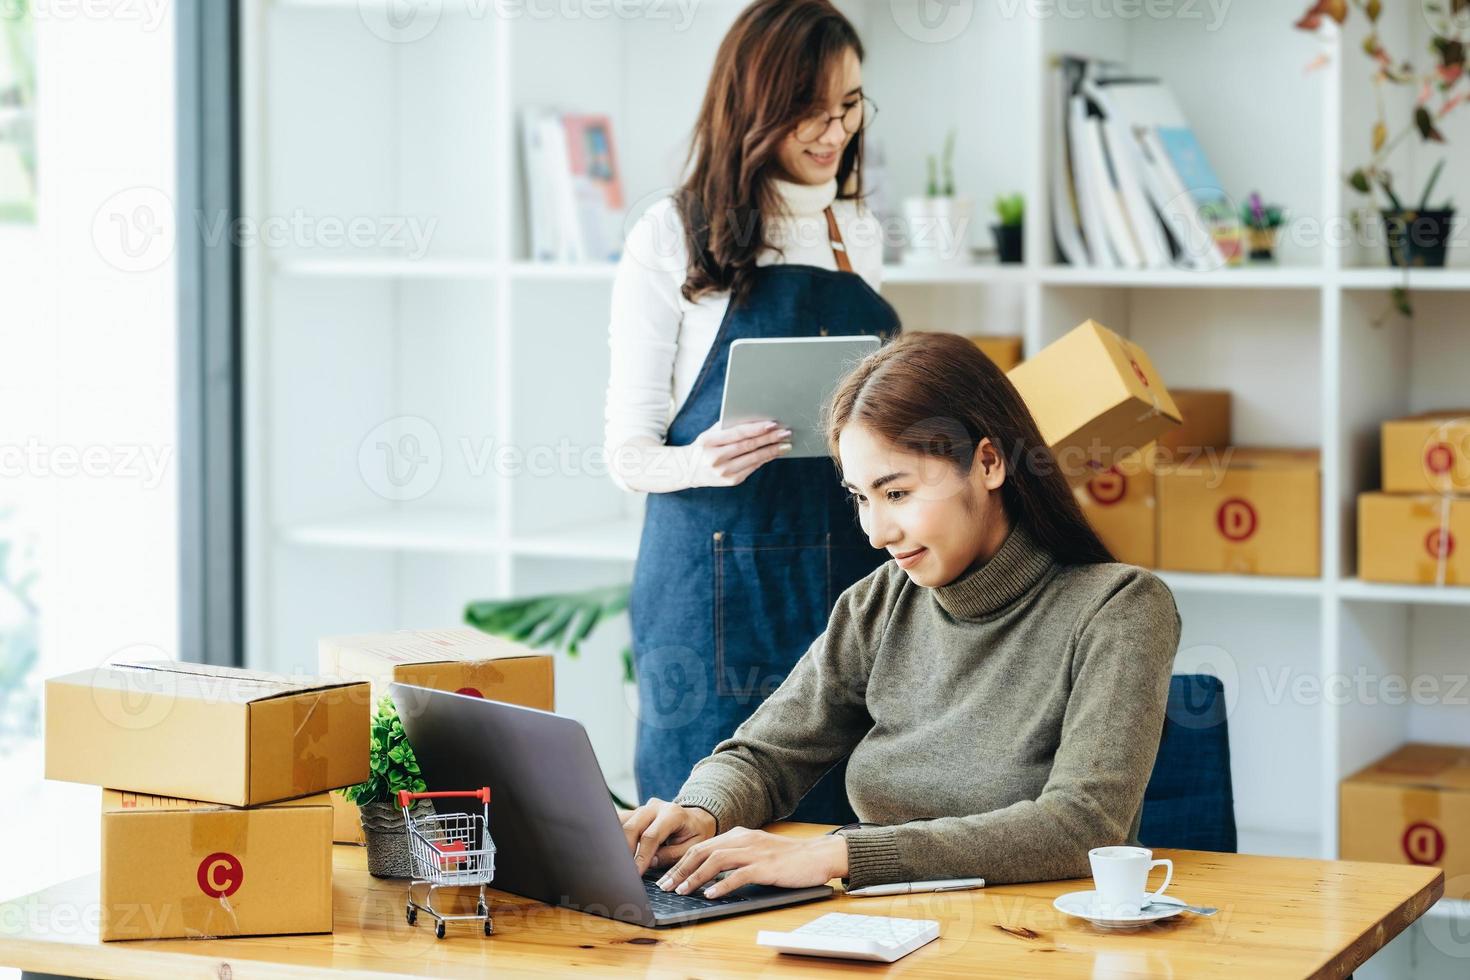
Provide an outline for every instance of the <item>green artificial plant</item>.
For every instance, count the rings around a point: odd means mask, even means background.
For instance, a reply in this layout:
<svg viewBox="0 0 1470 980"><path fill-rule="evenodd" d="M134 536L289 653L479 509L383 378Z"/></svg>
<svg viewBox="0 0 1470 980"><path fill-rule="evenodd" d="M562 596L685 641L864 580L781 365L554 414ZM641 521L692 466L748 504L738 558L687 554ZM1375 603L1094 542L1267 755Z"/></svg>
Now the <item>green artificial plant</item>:
<svg viewBox="0 0 1470 980"><path fill-rule="evenodd" d="M1009 195L999 195L995 198L994 207L1001 226L1010 227L1020 226L1023 220L1024 212L1024 199L1020 193L1013 193Z"/></svg>
<svg viewBox="0 0 1470 980"><path fill-rule="evenodd" d="M344 789L344 795L348 801L360 806L376 803L387 803L397 806L396 795L401 789L416 793L425 792L427 787L391 697L385 696L379 701L371 722L370 763L370 775L366 781Z"/></svg>
<svg viewBox="0 0 1470 980"><path fill-rule="evenodd" d="M465 622L487 633L500 636L537 648L565 649L572 657L580 654L580 646L601 622L624 612L628 606L631 588L627 583L579 591L501 600L481 600L470 603L465 610ZM625 647L621 652L625 680L631 682L634 678L631 648Z"/></svg>

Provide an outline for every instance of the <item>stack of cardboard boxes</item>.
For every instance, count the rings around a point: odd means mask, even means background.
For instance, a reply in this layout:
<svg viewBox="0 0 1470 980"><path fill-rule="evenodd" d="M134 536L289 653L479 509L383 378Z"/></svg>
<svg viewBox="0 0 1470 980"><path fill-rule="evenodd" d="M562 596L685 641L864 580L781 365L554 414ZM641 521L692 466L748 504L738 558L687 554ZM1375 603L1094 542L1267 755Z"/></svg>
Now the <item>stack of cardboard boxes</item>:
<svg viewBox="0 0 1470 980"><path fill-rule="evenodd" d="M388 685L395 682L460 693L547 711L554 711L554 673L552 656L471 628L451 628L435 630L404 630L385 633L330 637L319 640L319 670L327 675L366 682L370 686L373 705L386 693ZM338 843L363 844L365 840L356 806L346 801L340 793L332 793L333 837Z"/></svg>
<svg viewBox="0 0 1470 980"><path fill-rule="evenodd" d="M332 812L327 791L368 777L368 685L327 678L283 678L258 672L171 662L106 665L46 681L46 777L102 786L100 935L103 940L332 932Z"/></svg>
<svg viewBox="0 0 1470 980"><path fill-rule="evenodd" d="M1470 481L1470 409L1458 411L1440 411L1386 421L1381 426L1382 490L1360 494L1358 501L1358 575L1362 580L1379 582L1454 585L1470 583Z"/></svg>
<svg viewBox="0 0 1470 980"><path fill-rule="evenodd" d="M1231 445L1231 396L1225 391L1184 389L1167 392L1142 349L1090 320L1008 373L1072 484L1080 505L1102 540L1121 562L1178 571L1317 577L1320 573L1320 458L1316 450L1242 448Z"/></svg>

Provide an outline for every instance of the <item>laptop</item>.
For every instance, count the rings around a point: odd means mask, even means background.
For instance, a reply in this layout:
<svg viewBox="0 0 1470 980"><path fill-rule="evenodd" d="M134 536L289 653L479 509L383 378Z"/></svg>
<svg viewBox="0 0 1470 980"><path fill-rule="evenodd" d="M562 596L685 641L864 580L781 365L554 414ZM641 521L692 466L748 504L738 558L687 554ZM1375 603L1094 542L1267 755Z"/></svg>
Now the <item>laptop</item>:
<svg viewBox="0 0 1470 980"><path fill-rule="evenodd" d="M388 688L429 790L455 790L490 786L490 833L497 849L493 887L550 904L650 927L679 925L830 897L832 890L828 885L792 889L751 884L714 900L660 890L655 882L667 869L652 870L640 877L585 728L575 720L547 712L455 693L393 682ZM439 812L470 812L471 802L435 800Z"/></svg>

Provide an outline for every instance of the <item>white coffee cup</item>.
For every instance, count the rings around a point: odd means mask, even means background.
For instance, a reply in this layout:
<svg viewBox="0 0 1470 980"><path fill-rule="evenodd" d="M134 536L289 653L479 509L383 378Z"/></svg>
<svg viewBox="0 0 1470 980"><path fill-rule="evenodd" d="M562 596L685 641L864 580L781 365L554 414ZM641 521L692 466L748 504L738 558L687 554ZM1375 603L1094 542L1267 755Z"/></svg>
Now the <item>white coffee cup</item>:
<svg viewBox="0 0 1470 980"><path fill-rule="evenodd" d="M1142 847L1124 846L1106 846L1089 850L1089 857L1097 896L1098 910L1101 914L1122 916L1137 915L1143 907L1163 894L1172 880L1172 861L1166 859L1154 860L1151 850ZM1153 868L1159 866L1166 867L1164 882L1156 891L1149 893L1147 889L1148 878Z"/></svg>

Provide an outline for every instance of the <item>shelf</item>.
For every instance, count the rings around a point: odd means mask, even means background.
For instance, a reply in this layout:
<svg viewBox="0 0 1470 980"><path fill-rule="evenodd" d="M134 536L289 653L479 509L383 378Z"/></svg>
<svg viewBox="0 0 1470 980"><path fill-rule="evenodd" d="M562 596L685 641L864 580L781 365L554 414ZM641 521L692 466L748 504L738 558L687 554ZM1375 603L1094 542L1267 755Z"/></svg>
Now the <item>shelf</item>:
<svg viewBox="0 0 1470 980"><path fill-rule="evenodd" d="M1066 266L1048 266L1038 270L1040 282L1050 285L1083 286L1110 286L1152 288L1200 288L1311 289L1320 287L1327 281L1325 269L1312 266L1247 266L1207 271L1195 271L1176 269L1155 269L1133 270L1085 268Z"/></svg>
<svg viewBox="0 0 1470 980"><path fill-rule="evenodd" d="M1470 605L1470 587L1457 585L1451 586L1415 585L1366 582L1355 578L1342 580L1337 587L1338 595L1349 600L1432 605Z"/></svg>
<svg viewBox="0 0 1470 980"><path fill-rule="evenodd" d="M1460 290L1470 292L1470 269L1446 268L1430 269L1417 268L1409 270L1408 280L1410 291ZM1403 284L1405 276L1402 269L1384 268L1343 269L1339 280L1344 289L1361 290L1389 289Z"/></svg>
<svg viewBox="0 0 1470 980"><path fill-rule="evenodd" d="M611 262L587 263L544 262L521 260L509 264L512 278L542 280L610 281L614 278L618 265Z"/></svg>
<svg viewBox="0 0 1470 980"><path fill-rule="evenodd" d="M298 544L346 548L451 553L491 553L503 550L504 541L494 533L494 515L488 510L413 507L404 509L291 526L282 529L281 534L286 541Z"/></svg>
<svg viewBox="0 0 1470 980"><path fill-rule="evenodd" d="M1324 582L1320 579L1182 572L1153 570L1174 592L1241 595L1288 596L1310 597L1323 595Z"/></svg>
<svg viewBox="0 0 1470 980"><path fill-rule="evenodd" d="M624 519L574 525L543 532L511 536L508 540L494 532L494 516L490 511L465 508L414 508L360 515L347 518L289 526L280 532L284 540L295 544L354 549L468 554L495 554L509 551L516 555L592 560L632 561L636 559L641 531L641 519Z"/></svg>
<svg viewBox="0 0 1470 980"><path fill-rule="evenodd" d="M637 558L642 526L642 518L626 518L576 525L544 532L514 536L510 549L516 554L525 556L632 561Z"/></svg>
<svg viewBox="0 0 1470 980"><path fill-rule="evenodd" d="M387 256L331 257L286 259L276 262L275 269L281 275L305 278L339 278L462 279L477 280L495 278L499 264L489 259L412 258Z"/></svg>

